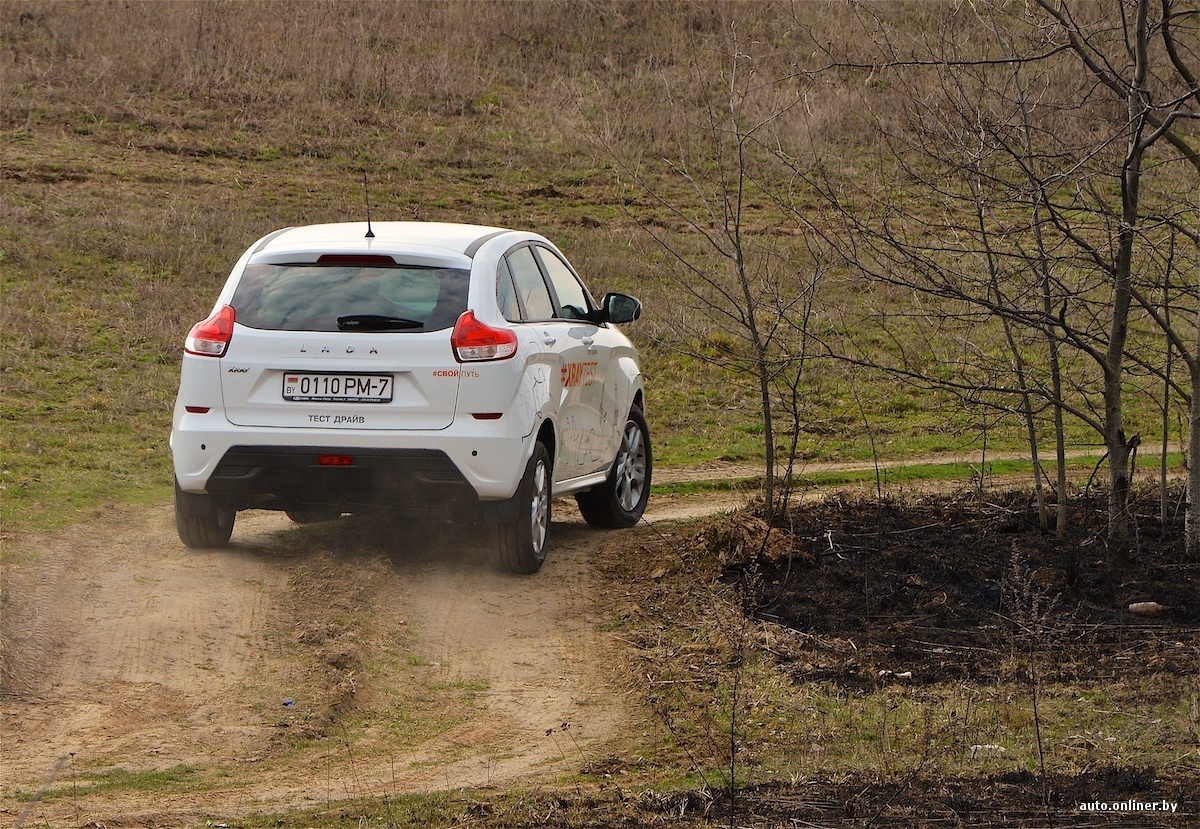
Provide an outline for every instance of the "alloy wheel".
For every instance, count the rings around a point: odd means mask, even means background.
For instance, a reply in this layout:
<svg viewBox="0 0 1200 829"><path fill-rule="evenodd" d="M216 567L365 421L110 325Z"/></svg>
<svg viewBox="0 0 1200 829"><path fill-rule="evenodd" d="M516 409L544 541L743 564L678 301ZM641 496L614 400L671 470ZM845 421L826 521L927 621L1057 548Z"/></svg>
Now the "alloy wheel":
<svg viewBox="0 0 1200 829"><path fill-rule="evenodd" d="M641 499L646 480L647 454L642 432L638 424L631 420L626 425L618 458L616 495L619 503L624 510L632 511Z"/></svg>

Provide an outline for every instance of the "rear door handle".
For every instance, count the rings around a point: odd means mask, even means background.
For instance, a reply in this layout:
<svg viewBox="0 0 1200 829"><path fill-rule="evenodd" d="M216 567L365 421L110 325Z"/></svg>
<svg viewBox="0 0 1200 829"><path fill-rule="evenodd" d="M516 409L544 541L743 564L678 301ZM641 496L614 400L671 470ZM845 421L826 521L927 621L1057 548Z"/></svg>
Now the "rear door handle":
<svg viewBox="0 0 1200 829"><path fill-rule="evenodd" d="M547 332L543 332L542 340L545 345L552 345L556 343L556 338Z"/></svg>
<svg viewBox="0 0 1200 829"><path fill-rule="evenodd" d="M586 347L589 353L595 353L594 339L589 336L584 336L581 340Z"/></svg>

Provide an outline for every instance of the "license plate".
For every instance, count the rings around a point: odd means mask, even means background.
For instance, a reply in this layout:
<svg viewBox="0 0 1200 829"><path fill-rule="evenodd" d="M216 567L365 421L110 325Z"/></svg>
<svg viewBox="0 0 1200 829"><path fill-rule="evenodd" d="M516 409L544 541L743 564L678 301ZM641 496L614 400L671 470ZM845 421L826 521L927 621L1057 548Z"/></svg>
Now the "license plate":
<svg viewBox="0 0 1200 829"><path fill-rule="evenodd" d="M311 402L387 403L393 400L393 376L385 374L307 373L285 373L283 377L283 398L288 401Z"/></svg>

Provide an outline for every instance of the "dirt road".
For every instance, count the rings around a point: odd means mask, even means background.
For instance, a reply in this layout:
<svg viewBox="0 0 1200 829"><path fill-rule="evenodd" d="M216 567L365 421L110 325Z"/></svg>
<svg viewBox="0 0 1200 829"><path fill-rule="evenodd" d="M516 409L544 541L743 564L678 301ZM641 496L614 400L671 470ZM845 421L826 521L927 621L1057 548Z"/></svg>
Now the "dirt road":
<svg viewBox="0 0 1200 829"><path fill-rule="evenodd" d="M51 537L7 539L0 618L0 825L191 825L291 807L321 807L352 796L550 782L630 749L638 716L610 671L622 660L602 626L624 600L592 572L607 545L635 544L650 529L603 533L586 527L568 499L555 502L554 541L547 565L535 578L516 578L494 569L485 540L450 527L405 525L355 518L300 529L275 513L242 513L230 548L189 552L176 539L170 507L111 509ZM651 500L650 523L691 518L733 507L745 499L731 492ZM748 477L758 470L734 464L712 464L674 476L675 480Z"/></svg>
<svg viewBox="0 0 1200 829"><path fill-rule="evenodd" d="M636 543L637 532L605 533L587 528L569 501L557 501L552 552L543 572L532 578L514 578L491 567L483 539L454 529L351 518L301 529L274 513L242 513L231 547L214 551L186 551L176 538L170 508L115 510L49 538L10 539L3 588L3 772L0 822L4 825L185 825L288 807L320 807L346 797L552 781L621 749L632 714L610 674L612 644L598 625L612 610L596 591L591 559L606 544ZM733 506L736 496L706 496L700 501L658 499L647 517L659 522Z"/></svg>

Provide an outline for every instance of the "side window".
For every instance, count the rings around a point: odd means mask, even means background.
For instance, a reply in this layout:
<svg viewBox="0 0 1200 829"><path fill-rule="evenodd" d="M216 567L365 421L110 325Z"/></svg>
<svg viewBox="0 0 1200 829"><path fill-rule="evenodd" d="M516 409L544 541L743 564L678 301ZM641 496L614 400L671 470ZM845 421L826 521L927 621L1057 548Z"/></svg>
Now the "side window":
<svg viewBox="0 0 1200 829"><path fill-rule="evenodd" d="M497 297L498 305L505 319L511 322L520 322L522 318L511 271L506 260L502 258L498 267L497 286Z"/></svg>
<svg viewBox="0 0 1200 829"><path fill-rule="evenodd" d="M539 247L538 254L546 269L561 309L561 317L568 319L586 319L591 306L587 293L567 264L550 250Z"/></svg>
<svg viewBox="0 0 1200 829"><path fill-rule="evenodd" d="M526 246L517 249L508 254L507 259L516 290L527 321L541 321L553 319L555 315L553 303L546 285L531 249Z"/></svg>

